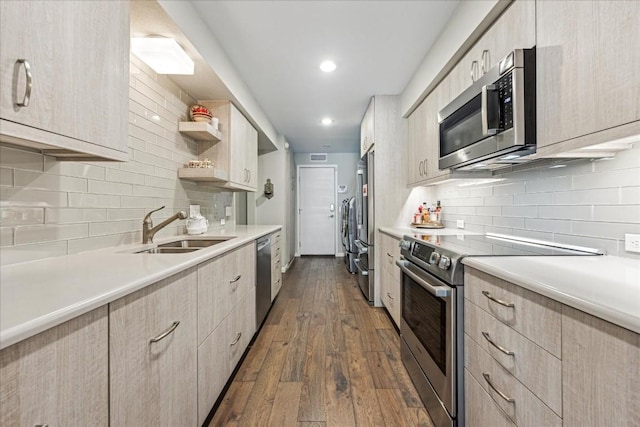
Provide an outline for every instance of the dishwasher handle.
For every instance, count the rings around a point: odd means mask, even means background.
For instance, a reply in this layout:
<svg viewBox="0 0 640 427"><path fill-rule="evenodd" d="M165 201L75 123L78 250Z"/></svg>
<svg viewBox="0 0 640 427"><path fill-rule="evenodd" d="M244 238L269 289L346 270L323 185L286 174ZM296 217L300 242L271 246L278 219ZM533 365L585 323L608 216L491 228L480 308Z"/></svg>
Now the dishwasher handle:
<svg viewBox="0 0 640 427"><path fill-rule="evenodd" d="M266 239L258 242L257 250L258 252L271 244L270 239Z"/></svg>

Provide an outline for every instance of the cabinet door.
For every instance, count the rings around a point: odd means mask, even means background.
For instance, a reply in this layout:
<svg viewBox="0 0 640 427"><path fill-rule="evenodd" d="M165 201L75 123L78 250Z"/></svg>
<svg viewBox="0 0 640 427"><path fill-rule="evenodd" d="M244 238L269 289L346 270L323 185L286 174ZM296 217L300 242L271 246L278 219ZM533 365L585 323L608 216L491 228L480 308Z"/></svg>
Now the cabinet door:
<svg viewBox="0 0 640 427"><path fill-rule="evenodd" d="M197 395L198 403L198 425L202 425L212 408L225 385L232 371L230 364L229 349L230 337L230 319L228 316L212 333L208 335L204 341L198 348L198 366L197 370L198 382L198 391Z"/></svg>
<svg viewBox="0 0 640 427"><path fill-rule="evenodd" d="M439 161L439 156L440 148L439 142L440 138L438 118L438 112L448 103L449 95L449 80L445 79L437 86L427 98L426 121L426 137L425 141L426 147L426 164L424 176L428 179L438 177L444 175L450 171L447 170L440 170L438 165Z"/></svg>
<svg viewBox="0 0 640 427"><path fill-rule="evenodd" d="M56 134L51 140L69 143L67 148L82 151L78 141L126 152L128 142L127 131L129 50L129 4L125 1L93 2L71 2L28 1L24 2L0 2L1 35L0 40L0 57L2 85L5 89L0 96L0 117L9 121ZM19 59L26 59L30 65L33 82L30 101L28 107L19 107L15 104L22 101L26 86L25 68L15 62ZM32 135L31 131L24 130L25 135ZM21 134L14 132L12 127L13 137ZM72 138L67 141L60 136Z"/></svg>
<svg viewBox="0 0 640 427"><path fill-rule="evenodd" d="M541 147L640 120L640 80L637 73L640 68L640 25L640 2L630 1L536 1L537 69L537 145Z"/></svg>
<svg viewBox="0 0 640 427"><path fill-rule="evenodd" d="M257 131L247 119L246 124L247 128L246 132L245 157L245 162L248 173L247 185L255 191L258 186L258 163L257 159L258 155L258 136Z"/></svg>
<svg viewBox="0 0 640 427"><path fill-rule="evenodd" d="M374 145L375 129L375 98L371 98L371 100L366 111L361 123L361 130L360 134L361 142L361 157Z"/></svg>
<svg viewBox="0 0 640 427"><path fill-rule="evenodd" d="M562 309L562 373L563 417L565 426L640 426L640 348L640 334L633 332L564 305Z"/></svg>
<svg viewBox="0 0 640 427"><path fill-rule="evenodd" d="M174 426L181 425L192 426L197 424L197 350L196 295L197 275L194 268L180 273L124 297L110 304L109 310L110 366L110 425L123 426L135 425Z"/></svg>
<svg viewBox="0 0 640 427"><path fill-rule="evenodd" d="M33 426L37 425L62 426L107 426L109 421L108 358L108 326L107 307L104 306L4 349L0 353L0 426Z"/></svg>
<svg viewBox="0 0 640 427"><path fill-rule="evenodd" d="M425 99L411 114L408 118L408 185L415 185L421 181L426 177L425 172L425 167L427 155L427 146L426 142L427 132L427 103Z"/></svg>

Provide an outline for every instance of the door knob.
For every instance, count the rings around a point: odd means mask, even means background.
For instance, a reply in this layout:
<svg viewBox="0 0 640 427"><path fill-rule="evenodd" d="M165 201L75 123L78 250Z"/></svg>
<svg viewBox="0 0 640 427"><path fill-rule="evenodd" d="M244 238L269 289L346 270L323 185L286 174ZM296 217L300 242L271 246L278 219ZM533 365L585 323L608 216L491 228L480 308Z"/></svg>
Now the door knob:
<svg viewBox="0 0 640 427"><path fill-rule="evenodd" d="M332 218L335 216L332 214L328 217Z"/></svg>

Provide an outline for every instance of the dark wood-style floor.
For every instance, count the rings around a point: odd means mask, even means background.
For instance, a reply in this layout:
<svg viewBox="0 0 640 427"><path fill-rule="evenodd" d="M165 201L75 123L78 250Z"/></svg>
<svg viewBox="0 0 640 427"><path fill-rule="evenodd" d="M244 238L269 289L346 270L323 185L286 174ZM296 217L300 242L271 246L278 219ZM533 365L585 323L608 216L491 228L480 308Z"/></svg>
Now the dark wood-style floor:
<svg viewBox="0 0 640 427"><path fill-rule="evenodd" d="M372 308L365 301L353 275L348 273L342 260L331 257L303 257L297 259L283 278L284 282L280 293L254 344L247 355L215 414L210 426L433 426L402 364L399 351L399 336L383 308Z"/></svg>

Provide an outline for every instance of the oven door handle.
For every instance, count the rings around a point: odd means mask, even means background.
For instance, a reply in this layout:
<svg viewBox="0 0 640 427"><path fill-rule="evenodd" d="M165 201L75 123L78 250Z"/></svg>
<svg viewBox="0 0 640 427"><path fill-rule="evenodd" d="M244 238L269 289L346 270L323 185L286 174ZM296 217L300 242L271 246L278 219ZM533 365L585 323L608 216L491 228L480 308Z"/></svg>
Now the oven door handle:
<svg viewBox="0 0 640 427"><path fill-rule="evenodd" d="M446 298L450 297L451 293L451 289L443 286L434 286L429 283L408 268L408 261L399 260L395 263L401 270L405 274L406 274L422 287L429 292L435 296L441 298Z"/></svg>

